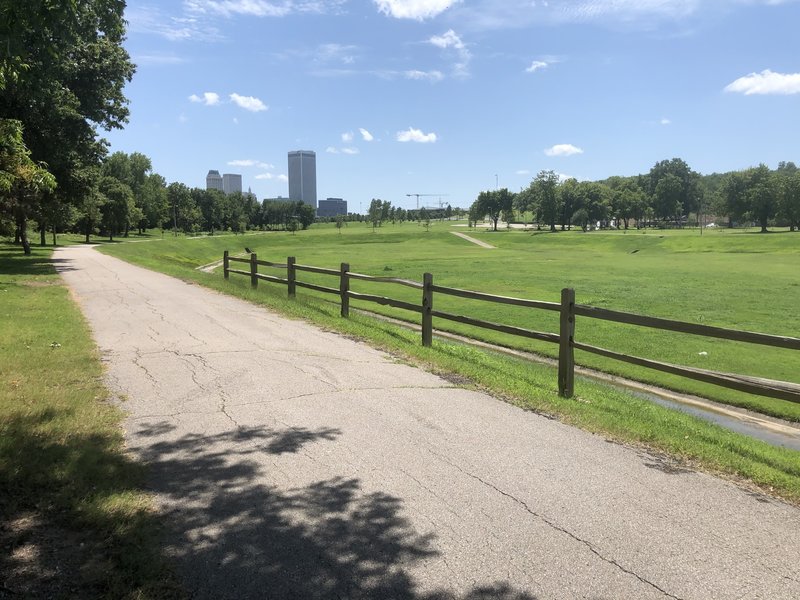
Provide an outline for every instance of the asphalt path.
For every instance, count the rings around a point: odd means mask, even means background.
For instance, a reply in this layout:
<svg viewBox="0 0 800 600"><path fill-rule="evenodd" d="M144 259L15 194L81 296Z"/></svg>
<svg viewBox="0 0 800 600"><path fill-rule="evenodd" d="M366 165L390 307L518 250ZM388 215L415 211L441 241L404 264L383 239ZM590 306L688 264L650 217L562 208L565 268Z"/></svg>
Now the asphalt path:
<svg viewBox="0 0 800 600"><path fill-rule="evenodd" d="M57 249L58 266L87 317L107 367L107 381L128 414L124 425L130 451L150 465L150 484L165 524L165 546L193 598L390 598L394 599L653 598L800 598L800 510L709 475L688 471L653 455L631 449L455 385L364 345L227 296L125 263L83 245Z"/></svg>

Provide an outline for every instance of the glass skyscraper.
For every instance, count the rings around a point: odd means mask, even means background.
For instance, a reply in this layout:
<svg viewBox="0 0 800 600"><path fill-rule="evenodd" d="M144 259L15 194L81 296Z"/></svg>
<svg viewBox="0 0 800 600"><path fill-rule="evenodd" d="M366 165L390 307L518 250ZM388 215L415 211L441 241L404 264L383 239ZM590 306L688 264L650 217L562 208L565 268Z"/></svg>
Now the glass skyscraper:
<svg viewBox="0 0 800 600"><path fill-rule="evenodd" d="M314 151L308 151L301 150L288 152L288 169L289 199L297 201L301 201L312 206L316 212L317 204L316 175L316 155Z"/></svg>

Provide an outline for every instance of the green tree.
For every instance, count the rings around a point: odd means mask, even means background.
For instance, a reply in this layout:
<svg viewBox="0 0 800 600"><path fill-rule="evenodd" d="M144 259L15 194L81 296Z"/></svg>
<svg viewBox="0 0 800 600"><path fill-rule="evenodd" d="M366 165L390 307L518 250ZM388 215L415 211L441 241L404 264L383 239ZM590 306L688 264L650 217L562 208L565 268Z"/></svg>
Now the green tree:
<svg viewBox="0 0 800 600"><path fill-rule="evenodd" d="M549 226L551 233L556 231L556 222L559 216L560 210L560 197L558 192L559 178L557 174L551 170L541 170L531 184L533 195L536 199L541 219L544 222Z"/></svg>
<svg viewBox="0 0 800 600"><path fill-rule="evenodd" d="M562 230L571 228L572 219L572 215L584 205L584 199L581 193L582 189L577 180L572 177L562 182L559 188L560 222Z"/></svg>
<svg viewBox="0 0 800 600"><path fill-rule="evenodd" d="M100 191L105 199L101 208L102 217L101 222L111 241L127 229L132 219L137 217L133 194L128 185L111 176L103 176L100 182Z"/></svg>
<svg viewBox="0 0 800 600"><path fill-rule="evenodd" d="M571 217L571 222L581 227L582 231L587 232L589 225L589 214L586 208L579 208Z"/></svg>
<svg viewBox="0 0 800 600"><path fill-rule="evenodd" d="M507 188L493 191L481 191L472 206L473 213L476 219L487 215L493 223L493 230L497 232L497 224L500 217L504 212L511 211L514 205L514 194L510 192Z"/></svg>
<svg viewBox="0 0 800 600"><path fill-rule="evenodd" d="M56 187L56 180L49 171L31 159L30 152L24 143L22 122L10 119L0 119L0 216L5 216L15 231L26 255L31 254L30 243L27 236L27 225L29 217L38 209L42 198Z"/></svg>
<svg viewBox="0 0 800 600"><path fill-rule="evenodd" d="M132 76L134 67L122 45L125 31L123 16L125 0L67 0L60 2L49 0L0 0L0 37L2 49L0 56L0 114L24 123L24 140L34 163L45 163L59 185L48 200L60 204L79 203L84 196L92 193L97 183L92 171L105 153L105 143L97 138L95 127L107 129L121 127L128 117L127 101L121 91ZM37 217L43 222L48 213L54 215L60 211L43 206Z"/></svg>
<svg viewBox="0 0 800 600"><path fill-rule="evenodd" d="M655 188L653 206L656 217L666 220L673 220L679 225L683 210L683 204L681 200L683 196L683 186L681 180L676 176L670 173L666 173L658 182Z"/></svg>
<svg viewBox="0 0 800 600"><path fill-rule="evenodd" d="M607 221L610 208L611 189L606 185L598 182L580 182L579 187L579 196L582 200L584 204L577 209L584 208L587 212L588 220L587 227L593 223L600 223L601 225Z"/></svg>
<svg viewBox="0 0 800 600"><path fill-rule="evenodd" d="M379 199L375 199L373 198L370 203L368 210L368 220L372 225L373 231L380 226L381 222L381 218L383 209L383 202Z"/></svg>
<svg viewBox="0 0 800 600"><path fill-rule="evenodd" d="M758 167L748 170L747 175L748 183L746 196L749 214L760 224L762 233L766 233L769 219L775 216L778 203L778 194L776 182L769 168L761 163Z"/></svg>
<svg viewBox="0 0 800 600"><path fill-rule="evenodd" d="M790 174L782 175L780 179L779 198L779 213L789 224L791 232L800 229L800 171L797 170Z"/></svg>
<svg viewBox="0 0 800 600"><path fill-rule="evenodd" d="M699 205L699 191L700 180L699 175L690 168L686 162L679 158L674 158L669 160L663 160L657 163L651 168L648 178L648 191L653 200L653 205L656 216L660 216L659 209L656 205L659 201L657 197L657 188L659 184L665 177L670 176L677 178L679 184L676 188L674 181L662 186L662 192L669 188L671 196L675 196L675 209L680 204L680 214L665 214L664 218L672 219L677 217L677 222L680 223L680 218L684 213L697 212ZM673 197L668 203L672 203Z"/></svg>
<svg viewBox="0 0 800 600"><path fill-rule="evenodd" d="M728 221L729 227L733 227L734 221L741 221L744 217L748 210L746 194L748 185L747 177L744 172L733 172L725 175L719 188L717 194L717 209L722 214L728 216Z"/></svg>
<svg viewBox="0 0 800 600"><path fill-rule="evenodd" d="M167 197L174 234L176 237L178 228L185 232L189 232L194 230L194 225L200 222L202 216L192 197L190 190L184 183L174 182L167 187Z"/></svg>

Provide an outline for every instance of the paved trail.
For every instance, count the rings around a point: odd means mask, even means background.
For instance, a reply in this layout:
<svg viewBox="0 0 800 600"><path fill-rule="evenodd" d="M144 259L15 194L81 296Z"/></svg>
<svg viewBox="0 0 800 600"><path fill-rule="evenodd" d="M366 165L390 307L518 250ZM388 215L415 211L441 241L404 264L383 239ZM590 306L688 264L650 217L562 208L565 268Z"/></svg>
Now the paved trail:
<svg viewBox="0 0 800 600"><path fill-rule="evenodd" d="M455 232L451 231L452 234L457 236L472 243L487 249L495 249L496 247L466 234L459 232Z"/></svg>
<svg viewBox="0 0 800 600"><path fill-rule="evenodd" d="M716 478L674 468L660 460L453 385L363 345L268 312L253 305L123 263L86 247L59 248L62 271L89 320L107 365L110 387L126 397L126 432L131 450L152 466L151 484L168 528L166 552L173 556L193 598L391 598L395 599L650 598L800 598L800 510L748 492Z"/></svg>

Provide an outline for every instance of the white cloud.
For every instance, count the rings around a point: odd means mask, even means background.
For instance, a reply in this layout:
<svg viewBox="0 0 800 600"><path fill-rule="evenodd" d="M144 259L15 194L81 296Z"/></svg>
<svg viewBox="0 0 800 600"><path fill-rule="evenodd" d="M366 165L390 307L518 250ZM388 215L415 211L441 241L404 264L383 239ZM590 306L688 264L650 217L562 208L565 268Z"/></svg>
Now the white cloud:
<svg viewBox="0 0 800 600"><path fill-rule="evenodd" d="M347 147L337 148L332 146L326 147L326 153L335 154L343 154L352 155L359 154L358 148L349 146Z"/></svg>
<svg viewBox="0 0 800 600"><path fill-rule="evenodd" d="M129 24L128 29L133 32L158 35L171 41L197 40L202 41L219 41L222 37L214 23L210 24L198 19L186 16L174 16L166 14L162 9L151 6L139 6L133 7L130 2L125 11L125 17Z"/></svg>
<svg viewBox="0 0 800 600"><path fill-rule="evenodd" d="M316 61L325 63L334 62L340 62L349 65L357 62L354 53L358 48L353 45L346 45L334 43L320 44L316 51L314 58Z"/></svg>
<svg viewBox="0 0 800 600"><path fill-rule="evenodd" d="M788 95L800 93L800 73L787 74L777 73L767 69L759 73L754 73L741 77L724 88L725 92L741 93L745 95Z"/></svg>
<svg viewBox="0 0 800 600"><path fill-rule="evenodd" d="M283 182L288 182L288 177L284 174L280 174L278 175L277 175L276 179Z"/></svg>
<svg viewBox="0 0 800 600"><path fill-rule="evenodd" d="M267 170L274 169L274 165L253 159L240 159L236 160L228 161L227 165L231 166L246 167L256 167Z"/></svg>
<svg viewBox="0 0 800 600"><path fill-rule="evenodd" d="M370 142L374 140L374 136L367 130L363 128L359 128L359 131L362 137L363 141Z"/></svg>
<svg viewBox="0 0 800 600"><path fill-rule="evenodd" d="M140 55L135 55L131 58L136 65L148 65L155 66L176 65L188 62L185 58L172 54L144 54Z"/></svg>
<svg viewBox="0 0 800 600"><path fill-rule="evenodd" d="M526 67L526 72L530 73L534 73L538 70L546 68L549 66L549 63L542 61L535 60L527 69Z"/></svg>
<svg viewBox="0 0 800 600"><path fill-rule="evenodd" d="M258 180L271 180L275 178L274 174L268 173L262 173L255 175L255 179Z"/></svg>
<svg viewBox="0 0 800 600"><path fill-rule="evenodd" d="M571 156L577 154L583 154L583 150L571 144L558 144L544 150L544 153L548 156L554 157L563 156Z"/></svg>
<svg viewBox="0 0 800 600"><path fill-rule="evenodd" d="M263 103L260 99L250 96L242 96L236 93L232 93L229 97L235 104L244 109L253 112L265 111L268 110L268 106Z"/></svg>
<svg viewBox="0 0 800 600"><path fill-rule="evenodd" d="M181 113L178 118L179 123L183 124L189 121L188 117L183 113Z"/></svg>
<svg viewBox="0 0 800 600"><path fill-rule="evenodd" d="M425 19L434 17L451 7L452 5L460 2L460 0L373 0L377 6L379 11L389 16L400 19L415 19L421 21Z"/></svg>
<svg viewBox="0 0 800 600"><path fill-rule="evenodd" d="M440 71L436 70L431 71L409 70L404 72L404 76L406 79L417 80L425 80L433 82L441 81L444 77Z"/></svg>
<svg viewBox="0 0 800 600"><path fill-rule="evenodd" d="M658 122L663 126L667 126L671 124L673 122L669 119L667 118L663 118Z"/></svg>
<svg viewBox="0 0 800 600"><path fill-rule="evenodd" d="M421 130L412 128L410 127L408 130L397 132L396 137L397 141L402 142L433 143L437 142L438 136L433 132L425 134Z"/></svg>
<svg viewBox="0 0 800 600"><path fill-rule="evenodd" d="M346 132L341 134L341 138L343 142L348 143L352 142L354 138L354 136L353 132Z"/></svg>
<svg viewBox="0 0 800 600"><path fill-rule="evenodd" d="M453 74L457 77L465 77L469 76L469 66L472 56L460 36L451 29L442 35L429 37L428 43L445 50L451 49L455 53L456 59L453 66Z"/></svg>
<svg viewBox="0 0 800 600"><path fill-rule="evenodd" d="M464 44L458 35L451 29L440 36L432 36L429 40L430 43L438 47L443 48L453 47L459 49L464 48Z"/></svg>
<svg viewBox="0 0 800 600"><path fill-rule="evenodd" d="M528 175L530 174L530 170L526 169L520 169L522 170L518 170L514 173L517 175Z"/></svg>
<svg viewBox="0 0 800 600"><path fill-rule="evenodd" d="M211 106L219 104L220 100L219 94L212 92L204 92L202 97L195 94L190 95L189 98L190 101L196 103L202 103L207 106Z"/></svg>
<svg viewBox="0 0 800 600"><path fill-rule="evenodd" d="M560 0L556 1L538 0L474 0L455 9L461 27L470 30L493 30L511 28L524 28L533 25L559 25L567 23L592 23L616 29L625 28L652 30L662 28L662 23L678 25L703 11L730 10L732 6L746 4L774 4L776 0Z"/></svg>
<svg viewBox="0 0 800 600"><path fill-rule="evenodd" d="M321 14L337 12L346 0L281 0L277 1L263 0L184 0L183 5L188 13L198 15L215 15L229 17L240 15L262 17L282 17L295 13L308 13Z"/></svg>

